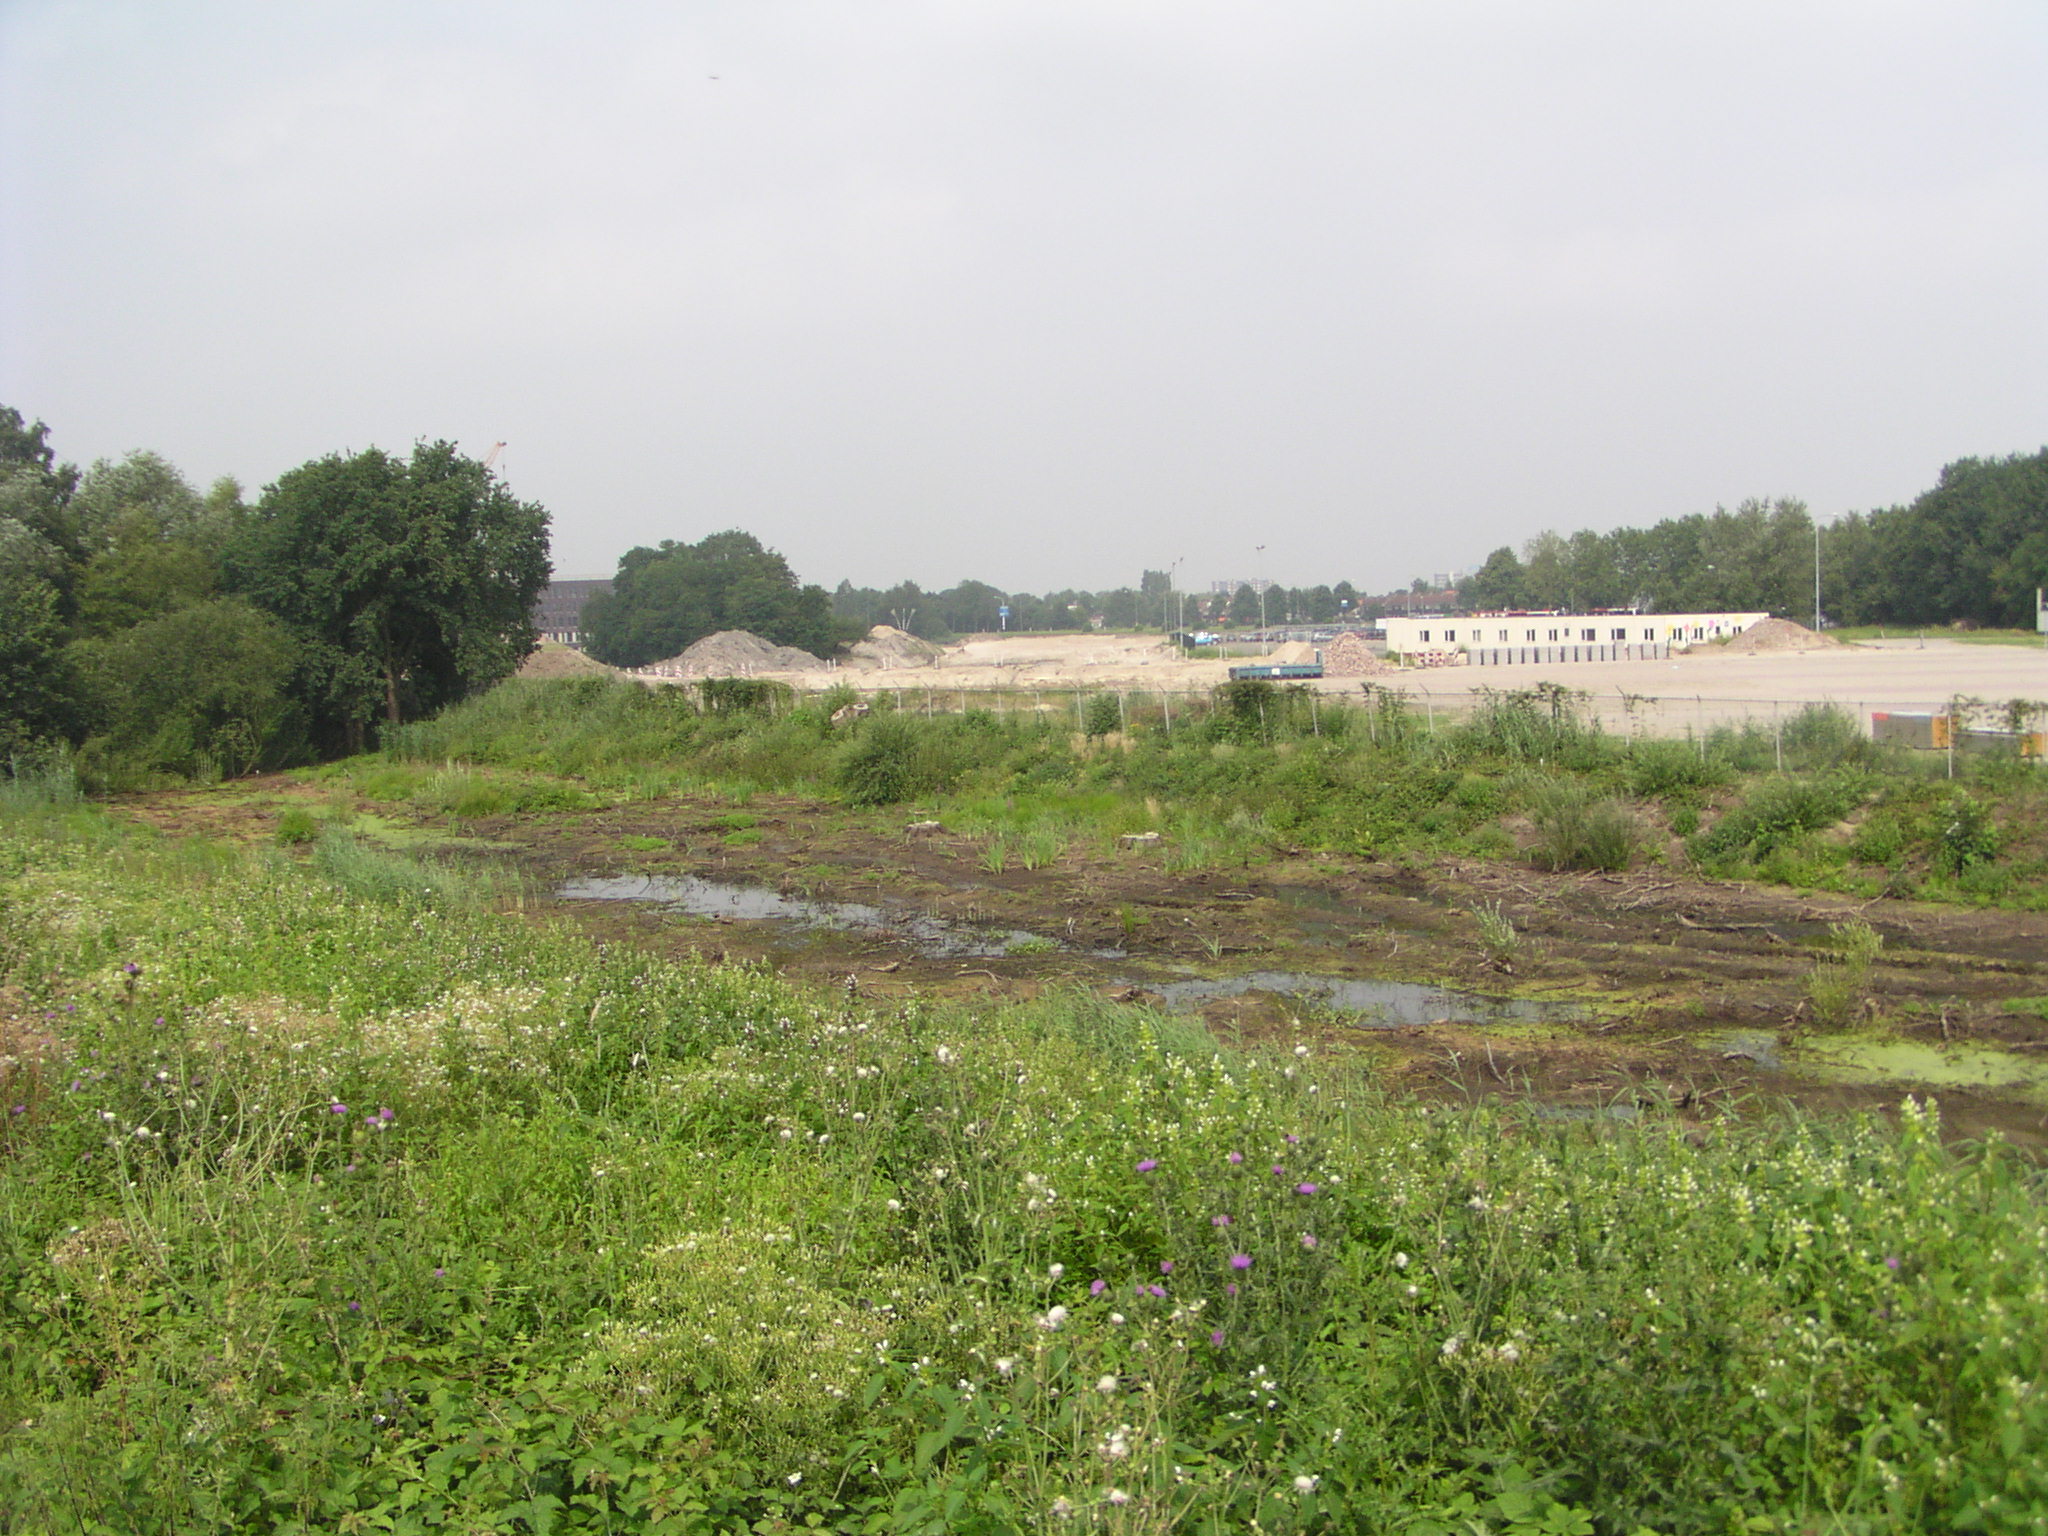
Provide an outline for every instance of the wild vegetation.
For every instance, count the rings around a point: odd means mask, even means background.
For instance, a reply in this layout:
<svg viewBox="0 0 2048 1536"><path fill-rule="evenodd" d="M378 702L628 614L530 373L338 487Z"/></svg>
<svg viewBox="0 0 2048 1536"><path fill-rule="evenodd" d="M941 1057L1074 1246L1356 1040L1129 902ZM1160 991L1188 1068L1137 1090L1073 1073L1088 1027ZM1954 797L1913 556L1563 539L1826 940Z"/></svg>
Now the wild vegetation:
<svg viewBox="0 0 2048 1536"><path fill-rule="evenodd" d="M143 451L81 471L56 461L45 425L0 406L0 772L62 759L98 787L128 787L166 778L213 779L362 749L384 727L430 712L508 676L533 646L532 603L548 576L546 511L516 499L488 468L442 443L417 445L407 459L372 450L323 458L286 473L253 504L226 478L202 496L161 456Z"/></svg>
<svg viewBox="0 0 2048 1536"><path fill-rule="evenodd" d="M151 840L17 785L0 815L0 957L8 1114L0 1123L0 1504L11 1530L1164 1531L1623 1532L2033 1530L2048 1499L2040 1172L1997 1146L1944 1150L1931 1108L1883 1122L1558 1121L1530 1108L1445 1109L1383 1094L1360 1065L1319 1045L1225 1052L1196 1027L1073 993L977 1013L805 994L752 969L658 960L496 914L489 881L328 835L307 856Z"/></svg>
<svg viewBox="0 0 2048 1536"><path fill-rule="evenodd" d="M1258 680L1226 685L1202 712L1101 696L1014 714L983 707L926 716L879 697L869 717L833 723L850 692L804 698L757 682L746 701L597 680L513 683L391 737L390 756L419 764L473 763L574 778L596 791L642 797L707 787L742 798L757 791L800 791L858 807L913 804L968 830L1017 840L1035 835L1109 842L1126 833L1160 830L1190 867L1252 864L1287 846L1374 857L1526 858L1546 869L1620 869L1643 863L1850 893L2034 907L2048 904L2048 788L2037 768L2010 753L1963 754L1951 780L1946 757L1879 748L1842 712L1818 705L1772 729L1756 725L1681 740L1609 735L1586 718L1579 698L1558 687L1489 695L1467 718L1435 728L1392 691L1359 708Z"/></svg>

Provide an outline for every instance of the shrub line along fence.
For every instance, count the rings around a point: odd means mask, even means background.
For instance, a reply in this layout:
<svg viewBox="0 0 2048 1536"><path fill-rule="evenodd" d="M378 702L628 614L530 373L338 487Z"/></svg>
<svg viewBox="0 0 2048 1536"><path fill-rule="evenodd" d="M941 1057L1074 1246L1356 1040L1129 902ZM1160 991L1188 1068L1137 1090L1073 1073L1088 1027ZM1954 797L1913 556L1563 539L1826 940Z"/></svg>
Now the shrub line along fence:
<svg viewBox="0 0 2048 1536"><path fill-rule="evenodd" d="M1831 707L1853 716L1862 735L1873 736L1873 715L1952 717L1959 727L1953 739L1936 732L1933 747L1984 744L1970 739L2006 732L2036 732L2048 705L1956 698L1915 704L1831 698L1766 699L1694 694L1651 695L1566 689L1563 693L1585 722L1619 734L1672 738L1701 737L1718 728L1766 728L1776 739L1787 722L1813 706ZM1135 721L1171 729L1206 717L1215 707L1214 688L1158 689L1074 686L945 686L894 684L857 689L864 700L886 695L898 711L930 716L982 709L998 714L1066 715L1078 730L1101 729L1089 716L1090 700L1113 697L1117 702L1117 728L1126 729ZM1413 709L1425 733L1459 724L1506 690L1433 690L1417 677L1398 680L1361 679L1357 692L1302 688L1314 728L1318 714L1332 710L1362 710L1370 715L1390 706ZM777 694L791 708L822 690L794 689ZM2027 719L2009 719L2016 709Z"/></svg>

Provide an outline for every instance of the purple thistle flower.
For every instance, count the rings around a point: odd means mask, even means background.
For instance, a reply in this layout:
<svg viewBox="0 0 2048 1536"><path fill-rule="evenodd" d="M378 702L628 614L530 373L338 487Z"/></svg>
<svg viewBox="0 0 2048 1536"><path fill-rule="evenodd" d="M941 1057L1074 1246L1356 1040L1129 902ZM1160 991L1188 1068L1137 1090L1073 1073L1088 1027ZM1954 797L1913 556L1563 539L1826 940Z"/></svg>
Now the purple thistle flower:
<svg viewBox="0 0 2048 1536"><path fill-rule="evenodd" d="M344 1115L348 1113L348 1106L338 1101L330 1102L329 1109L330 1113L336 1115Z"/></svg>
<svg viewBox="0 0 2048 1536"><path fill-rule="evenodd" d="M1299 1136L1292 1134L1287 1134L1284 1138L1285 1142L1290 1145L1298 1145L1300 1141Z"/></svg>
<svg viewBox="0 0 2048 1536"><path fill-rule="evenodd" d="M1224 1333L1221 1329L1213 1330L1210 1336L1211 1345L1219 1348L1223 1345L1225 1337Z"/></svg>
<svg viewBox="0 0 2048 1536"><path fill-rule="evenodd" d="M390 1122L396 1118L394 1111L387 1107L380 1108L378 1118L386 1122Z"/></svg>
<svg viewBox="0 0 2048 1536"><path fill-rule="evenodd" d="M1175 1267L1174 1261L1170 1260L1161 1260L1159 1266L1161 1275L1170 1275Z"/></svg>
<svg viewBox="0 0 2048 1536"><path fill-rule="evenodd" d="M1232 1269L1240 1271L1247 1270L1252 1266L1252 1257L1247 1253L1237 1253L1230 1256L1229 1264Z"/></svg>
<svg viewBox="0 0 2048 1536"><path fill-rule="evenodd" d="M1154 1284L1145 1288L1149 1295L1156 1299L1164 1299L1167 1293L1164 1287Z"/></svg>
<svg viewBox="0 0 2048 1536"><path fill-rule="evenodd" d="M1227 1156L1227 1162L1234 1166L1242 1164L1244 1160L1243 1153L1236 1151L1232 1151Z"/></svg>
<svg viewBox="0 0 2048 1536"><path fill-rule="evenodd" d="M361 1308L359 1301L350 1300L347 1305L347 1310L353 1313L360 1312Z"/></svg>
<svg viewBox="0 0 2048 1536"><path fill-rule="evenodd" d="M1234 1282L1226 1283L1225 1290L1226 1296L1235 1297L1239 1294L1239 1286Z"/></svg>
<svg viewBox="0 0 2048 1536"><path fill-rule="evenodd" d="M1157 1166L1156 1160L1148 1158L1140 1161L1136 1164L1136 1171L1140 1173L1148 1173L1154 1170Z"/></svg>
<svg viewBox="0 0 2048 1536"><path fill-rule="evenodd" d="M1232 1218L1227 1214L1219 1214L1212 1217L1212 1225L1218 1228L1229 1227L1232 1223Z"/></svg>
<svg viewBox="0 0 2048 1536"><path fill-rule="evenodd" d="M437 1266L433 1271L433 1277L438 1279L445 1277L445 1269Z"/></svg>
<svg viewBox="0 0 2048 1536"><path fill-rule="evenodd" d="M1100 1296L1107 1288L1107 1282L1097 1277L1091 1284L1090 1291L1091 1296Z"/></svg>
<svg viewBox="0 0 2048 1536"><path fill-rule="evenodd" d="M1304 1232L1299 1239L1303 1249L1314 1250L1319 1247L1319 1240L1311 1233Z"/></svg>
<svg viewBox="0 0 2048 1536"><path fill-rule="evenodd" d="M124 964L123 969L124 973L132 977L140 974L141 968L137 963L131 961Z"/></svg>
<svg viewBox="0 0 2048 1536"><path fill-rule="evenodd" d="M1901 1268L1901 1261L1899 1257L1895 1255L1890 1255L1885 1258L1884 1262L1887 1269L1896 1272Z"/></svg>
<svg viewBox="0 0 2048 1536"><path fill-rule="evenodd" d="M1319 1186L1311 1182L1304 1182L1297 1185L1295 1192L1302 1195L1313 1195L1319 1192Z"/></svg>
<svg viewBox="0 0 2048 1536"><path fill-rule="evenodd" d="M1286 1170L1282 1164L1274 1163L1271 1170L1274 1175L1279 1176L1285 1176Z"/></svg>

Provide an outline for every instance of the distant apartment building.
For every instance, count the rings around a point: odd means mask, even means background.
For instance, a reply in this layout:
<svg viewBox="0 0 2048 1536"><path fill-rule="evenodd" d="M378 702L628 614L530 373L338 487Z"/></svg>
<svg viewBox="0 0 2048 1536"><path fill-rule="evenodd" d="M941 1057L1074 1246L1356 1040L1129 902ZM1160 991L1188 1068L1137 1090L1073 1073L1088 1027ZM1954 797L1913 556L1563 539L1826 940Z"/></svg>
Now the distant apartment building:
<svg viewBox="0 0 2048 1536"><path fill-rule="evenodd" d="M600 578L552 581L536 601L533 613L534 625L542 640L551 641L581 649L583 645L582 611L591 597L612 591L612 580Z"/></svg>
<svg viewBox="0 0 2048 1536"><path fill-rule="evenodd" d="M1488 664L1648 658L1738 634L1769 616L1764 611L1664 614L1618 612L1600 613L1511 613L1385 617L1382 621L1389 650L1407 656L1459 654L1474 664Z"/></svg>

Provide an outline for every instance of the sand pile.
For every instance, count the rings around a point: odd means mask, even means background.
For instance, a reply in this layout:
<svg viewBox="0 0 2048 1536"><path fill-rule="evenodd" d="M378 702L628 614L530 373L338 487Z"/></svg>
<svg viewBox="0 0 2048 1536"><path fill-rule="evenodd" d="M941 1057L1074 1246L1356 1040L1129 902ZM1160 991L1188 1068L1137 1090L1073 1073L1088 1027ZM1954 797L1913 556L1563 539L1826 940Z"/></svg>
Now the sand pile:
<svg viewBox="0 0 2048 1536"><path fill-rule="evenodd" d="M571 647L555 642L544 641L519 667L517 676L546 679L589 676L616 676L616 670Z"/></svg>
<svg viewBox="0 0 2048 1536"><path fill-rule="evenodd" d="M889 625L875 625L866 638L849 648L850 664L865 669L889 670L937 666L944 653L943 648Z"/></svg>
<svg viewBox="0 0 2048 1536"><path fill-rule="evenodd" d="M1308 642L1291 642L1274 647L1270 653L1258 659L1267 665L1301 665L1314 663L1316 659L1316 647Z"/></svg>
<svg viewBox="0 0 2048 1536"><path fill-rule="evenodd" d="M778 646L749 631L719 631L696 642L670 661L657 663L646 670L658 675L691 678L746 676L767 672L804 672L824 669L825 663L809 653L793 647Z"/></svg>
<svg viewBox="0 0 2048 1536"><path fill-rule="evenodd" d="M1768 618L1757 623L1725 643L1703 648L1709 654L1715 651L1734 654L1749 654L1811 650L1839 646L1841 642L1788 619Z"/></svg>
<svg viewBox="0 0 2048 1536"><path fill-rule="evenodd" d="M1324 647L1324 664L1326 677L1354 677L1387 675L1397 671L1372 649L1362 635L1346 632Z"/></svg>

